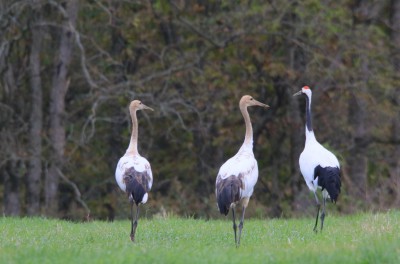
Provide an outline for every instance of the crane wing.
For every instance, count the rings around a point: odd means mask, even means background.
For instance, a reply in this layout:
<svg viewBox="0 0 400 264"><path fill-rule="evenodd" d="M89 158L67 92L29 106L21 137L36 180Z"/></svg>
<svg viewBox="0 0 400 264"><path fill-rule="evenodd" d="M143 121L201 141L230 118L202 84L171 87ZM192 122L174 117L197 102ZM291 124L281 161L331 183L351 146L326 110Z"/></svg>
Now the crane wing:
<svg viewBox="0 0 400 264"><path fill-rule="evenodd" d="M129 155L127 156L123 156L119 161L117 165L115 176L116 176L116 180L120 188L124 191L128 192L125 177L127 173L130 175L144 175L144 179L139 181L143 184L146 184L142 187L148 192L151 189L153 181L153 177L151 168L150 164L144 157L138 156L133 157Z"/></svg>
<svg viewBox="0 0 400 264"><path fill-rule="evenodd" d="M252 152L239 152L238 154L231 158L226 162L222 165L219 171L216 182L216 193L218 193L218 184L222 184L220 182L232 177L238 179L240 182L240 198L245 197L250 197L252 194L256 183L258 178L258 166L256 161Z"/></svg>

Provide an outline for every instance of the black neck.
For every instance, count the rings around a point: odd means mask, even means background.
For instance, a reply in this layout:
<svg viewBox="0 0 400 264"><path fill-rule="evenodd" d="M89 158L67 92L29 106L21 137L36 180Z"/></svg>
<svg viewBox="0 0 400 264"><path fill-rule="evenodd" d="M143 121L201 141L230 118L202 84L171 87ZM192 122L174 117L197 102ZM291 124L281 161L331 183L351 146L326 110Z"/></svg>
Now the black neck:
<svg viewBox="0 0 400 264"><path fill-rule="evenodd" d="M312 127L312 123L311 106L311 98L310 98L306 95L305 94L306 98L306 126L309 132L313 131Z"/></svg>

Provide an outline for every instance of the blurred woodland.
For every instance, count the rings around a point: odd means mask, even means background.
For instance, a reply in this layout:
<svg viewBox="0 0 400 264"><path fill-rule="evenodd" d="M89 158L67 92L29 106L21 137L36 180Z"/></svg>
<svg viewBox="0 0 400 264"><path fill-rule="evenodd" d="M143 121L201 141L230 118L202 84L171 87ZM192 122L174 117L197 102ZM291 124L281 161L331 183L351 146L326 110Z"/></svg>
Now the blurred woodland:
<svg viewBox="0 0 400 264"><path fill-rule="evenodd" d="M246 214L251 217L292 217L310 215L314 212L314 200L299 171L298 159L304 145L305 99L291 96L307 84L313 89L313 123L317 139L338 156L342 169L342 192L336 206L328 205L328 209L345 214L363 210L384 210L400 206L400 0L280 0L258 1L151 0L145 1L121 0L12 0L0 0L0 200L3 215L28 216L39 215L79 220L88 218L109 220L127 218L131 209L126 195L119 190L114 177L115 166L128 147L131 126L128 108L130 100L137 99L156 110L139 112L139 151L152 165L154 184L142 214L149 217L174 215L204 218L221 217L217 209L214 192L216 175L220 166L238 151L244 139L245 126L238 104L241 95L248 94L272 107L267 110L249 108L254 130L254 151L259 167L259 179Z"/></svg>

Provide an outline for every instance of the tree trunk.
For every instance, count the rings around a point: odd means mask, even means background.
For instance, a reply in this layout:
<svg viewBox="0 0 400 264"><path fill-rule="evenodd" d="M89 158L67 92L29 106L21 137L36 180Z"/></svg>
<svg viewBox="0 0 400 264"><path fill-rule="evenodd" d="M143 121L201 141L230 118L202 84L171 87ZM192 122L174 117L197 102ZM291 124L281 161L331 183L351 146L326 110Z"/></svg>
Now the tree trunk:
<svg viewBox="0 0 400 264"><path fill-rule="evenodd" d="M347 166L349 178L352 184L350 193L357 208L361 208L367 204L368 197L367 196L367 176L368 160L366 155L368 144L368 134L366 121L367 117L367 102L365 97L368 93L367 89L368 85L369 67L367 59L364 54L361 57L362 76L361 85L356 91L352 91L349 100L349 126L352 128L353 134L352 140L353 146L350 151L350 154L347 160Z"/></svg>
<svg viewBox="0 0 400 264"><path fill-rule="evenodd" d="M31 31L32 37L29 68L31 91L31 100L30 125L29 137L30 155L29 166L27 178L27 215L31 216L40 214L40 182L42 170L41 158L42 148L42 142L41 138L43 113L42 112L42 91L40 71L41 64L40 61L40 57L42 34L41 27L37 25L37 21L40 21L40 13L39 8L34 12Z"/></svg>
<svg viewBox="0 0 400 264"><path fill-rule="evenodd" d="M293 94L289 92L289 118L291 120L290 133L290 171L291 173L290 182L292 193L292 195L295 199L303 188L308 188L305 184L302 176L300 171L299 162L299 157L304 147L305 142L304 141L305 137L304 136L305 125L301 122L299 102L298 98L293 98ZM299 206L295 201L292 205L292 209L295 210Z"/></svg>
<svg viewBox="0 0 400 264"><path fill-rule="evenodd" d="M367 159L365 155L366 149L366 142L365 138L366 134L365 124L366 108L364 100L356 94L352 93L349 102L349 124L353 129L353 147L350 151L350 154L347 159L347 169L350 181L352 183L350 195L354 198L352 202L362 203L359 205L365 204L366 198L367 169Z"/></svg>
<svg viewBox="0 0 400 264"><path fill-rule="evenodd" d="M392 12L391 17L391 29L392 27L391 35L393 42L394 45L398 52L394 55L397 55L396 59L397 59L396 69L400 69L400 54L399 50L400 46L400 0L392 0L391 7Z"/></svg>
<svg viewBox="0 0 400 264"><path fill-rule="evenodd" d="M6 108L1 108L0 115L0 145L1 157L4 159L0 159L0 178L2 178L4 185L4 197L3 201L4 205L4 209L3 214L9 216L19 216L21 212L20 197L19 192L20 178L17 172L17 164L20 159L18 155L19 151L18 144L16 144L17 138L20 135L17 128L22 124L12 118L16 117L12 113L2 110ZM0 56L0 73L2 78L0 97L1 101L0 104L10 109L24 109L18 102L16 94L19 94L16 78L18 78L12 63L7 59L10 55L10 49L9 45L5 45Z"/></svg>
<svg viewBox="0 0 400 264"><path fill-rule="evenodd" d="M300 171L299 160L300 155L304 148L305 144L305 121L301 120L304 115L302 113L303 107L300 107L300 102L299 98L293 97L293 93L299 91L300 87L295 90L287 89L287 95L289 103L288 108L288 118L291 122L290 127L290 173L291 171L290 184L292 193L293 201L291 204L292 209L295 213L299 212L301 213L308 208L309 202L307 199L302 199L304 198L301 194L302 191L308 193L309 191ZM290 69L294 71L298 71L302 73L306 72L304 58L301 50L296 46L292 46L289 50L290 52L288 53L290 65ZM290 19L293 24L299 23L297 18L294 14ZM290 37L295 38L297 37L296 29L292 29ZM290 82L286 86L291 87Z"/></svg>
<svg viewBox="0 0 400 264"><path fill-rule="evenodd" d="M16 160L11 160L7 162L7 163L3 171L4 179L4 214L7 216L20 216L20 210L19 187L19 178L16 172Z"/></svg>
<svg viewBox="0 0 400 264"><path fill-rule="evenodd" d="M391 170L390 174L392 187L393 187L395 191L396 199L394 200L392 205L395 207L399 207L400 205L400 144L398 143L400 140L400 113L397 113L397 117L393 118L392 125L392 131L393 139L395 143L393 157L393 161L391 165ZM400 100L398 97L397 100L397 107L400 107Z"/></svg>
<svg viewBox="0 0 400 264"><path fill-rule="evenodd" d="M62 170L64 162L64 150L66 142L65 133L65 97L68 86L67 74L70 63L73 44L75 27L78 8L78 0L72 0L67 3L67 16L62 32L58 58L56 59L50 98L50 138L53 149L53 154L49 170L45 179L45 196L46 214L52 216L56 216L58 203L57 194L59 182L59 170Z"/></svg>
<svg viewBox="0 0 400 264"><path fill-rule="evenodd" d="M361 69L357 76L355 81L360 82L360 84L355 91L351 91L348 103L349 103L348 124L352 131L352 147L349 152L349 155L347 159L346 170L351 186L349 190L349 193L352 198L353 208L349 207L350 210L363 208L363 206L367 204L367 172L368 160L366 155L366 151L368 146L368 140L365 138L368 136L366 123L367 111L367 102L365 98L367 94L368 84L368 79L370 74L369 69L369 60L368 56L360 51L357 54L360 60ZM363 27L367 28L372 15L372 11L369 7L369 2L363 1L356 1L353 10L353 29L360 30L360 28L356 29L356 27ZM364 50L362 39L358 39L360 46L360 50Z"/></svg>
<svg viewBox="0 0 400 264"><path fill-rule="evenodd" d="M394 182L393 182L396 187L397 193L396 192L397 198L394 205L400 206L400 144L397 143L400 141L400 111L398 111L393 118L392 125L393 129L392 131L392 135L395 147L393 158L394 163L391 170L391 176ZM391 8L392 12L391 17L391 36L394 48L393 53L393 62L395 71L400 72L400 0L391 0ZM393 102L398 109L400 106L400 96L399 92L395 93L395 98L393 98ZM399 90L399 87L393 89Z"/></svg>

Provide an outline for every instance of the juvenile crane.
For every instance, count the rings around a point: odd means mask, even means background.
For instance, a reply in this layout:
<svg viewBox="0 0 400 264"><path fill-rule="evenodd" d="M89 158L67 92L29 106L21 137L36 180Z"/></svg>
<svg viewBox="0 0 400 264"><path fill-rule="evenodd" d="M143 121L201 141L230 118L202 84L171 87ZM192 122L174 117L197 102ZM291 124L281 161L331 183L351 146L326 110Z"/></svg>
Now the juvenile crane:
<svg viewBox="0 0 400 264"><path fill-rule="evenodd" d="M341 184L340 166L337 157L325 148L316 140L312 126L311 104L312 92L308 86L304 86L301 90L292 96L304 95L306 100L306 123L305 130L306 140L304 149L300 156L299 160L300 170L308 187L314 194L316 202L317 212L315 224L313 230L317 233L317 228L320 209L320 202L316 193L319 188L322 192L322 212L320 217L321 221L321 230L322 232L324 222L326 206L326 200L330 198L331 202L336 203L340 192Z"/></svg>
<svg viewBox="0 0 400 264"><path fill-rule="evenodd" d="M266 108L270 107L267 105L259 102L249 95L245 95L241 99L239 104L240 110L244 118L246 127L246 132L244 142L236 155L232 157L223 164L220 169L216 181L216 193L217 203L220 213L226 215L229 213L229 209L232 209L233 229L234 230L235 244L238 248L240 244L241 233L242 233L245 211L248 205L249 200L252 194L258 178L258 165L253 153L253 131L247 107L252 106L260 106ZM242 208L242 213L239 226L239 233L237 239L237 229L235 213L235 207L241 203Z"/></svg>
<svg viewBox="0 0 400 264"><path fill-rule="evenodd" d="M127 150L124 156L120 158L116 168L115 177L120 189L127 193L131 206L131 229L130 238L134 243L136 230L138 224L139 210L139 205L147 202L148 198L148 193L152 187L153 179L150 163L138 153L138 122L136 112L139 110L147 109L153 111L153 109L145 105L138 100L135 100L130 103L129 109L132 122L132 130L130 142ZM136 212L135 221L133 218L133 206L136 205Z"/></svg>

